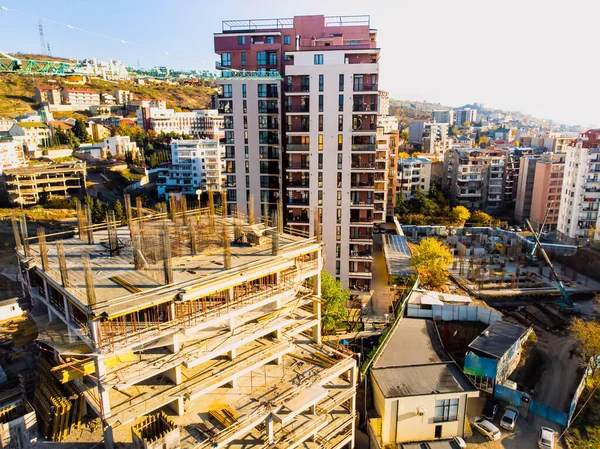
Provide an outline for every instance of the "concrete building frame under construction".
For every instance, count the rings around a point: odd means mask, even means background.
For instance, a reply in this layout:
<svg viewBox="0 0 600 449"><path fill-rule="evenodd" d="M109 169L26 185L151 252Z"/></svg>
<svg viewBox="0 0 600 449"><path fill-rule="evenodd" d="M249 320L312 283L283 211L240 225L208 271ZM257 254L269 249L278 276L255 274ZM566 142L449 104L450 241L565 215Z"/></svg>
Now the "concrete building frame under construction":
<svg viewBox="0 0 600 449"><path fill-rule="evenodd" d="M180 447L279 447L294 448L310 440L317 447L337 448L354 445L355 397L357 371L354 357L321 344L321 271L323 266L321 237L303 238L284 228L276 212L270 221L272 228L251 217L221 215L225 207L188 210L185 201L172 199L169 210L151 214L138 201L135 208L126 196L127 226L118 226L110 211L104 224L91 225L89 208L78 208L78 228L71 232L46 236L42 228L34 238L27 235L26 223L13 222L24 289L40 314L34 319L54 323L64 334L57 340L45 335L41 326L38 339L53 349L56 365L51 371L82 393L88 408L102 419L105 446L112 449L116 441L131 441L131 432L151 412L170 409L171 417L182 433Z"/></svg>

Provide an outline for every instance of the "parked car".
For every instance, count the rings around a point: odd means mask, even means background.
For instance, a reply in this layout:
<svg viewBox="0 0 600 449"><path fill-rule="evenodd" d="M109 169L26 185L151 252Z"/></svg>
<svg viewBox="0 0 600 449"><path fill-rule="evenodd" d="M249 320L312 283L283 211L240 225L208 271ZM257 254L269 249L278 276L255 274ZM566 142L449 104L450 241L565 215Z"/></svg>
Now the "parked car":
<svg viewBox="0 0 600 449"><path fill-rule="evenodd" d="M523 232L522 228L521 228L517 226L516 228L515 226L515 231L518 232Z"/></svg>
<svg viewBox="0 0 600 449"><path fill-rule="evenodd" d="M500 420L500 427L501 427L507 430L514 430L519 413L517 409L511 407L507 407L504 412L503 416Z"/></svg>
<svg viewBox="0 0 600 449"><path fill-rule="evenodd" d="M490 421L493 421L498 411L498 403L492 400L488 400L490 401L487 401L483 409L482 413L482 417Z"/></svg>
<svg viewBox="0 0 600 449"><path fill-rule="evenodd" d="M460 437L458 436L454 436L452 439L453 443L459 448L462 449L466 449L467 445L465 441Z"/></svg>
<svg viewBox="0 0 600 449"><path fill-rule="evenodd" d="M555 432L553 429L546 427L541 427L539 432L538 443L538 447L541 449L554 449L555 439Z"/></svg>
<svg viewBox="0 0 600 449"><path fill-rule="evenodd" d="M493 441L499 440L501 437L501 433L499 429L493 424L487 420L477 416L473 418L473 425L479 432L485 436L490 440Z"/></svg>

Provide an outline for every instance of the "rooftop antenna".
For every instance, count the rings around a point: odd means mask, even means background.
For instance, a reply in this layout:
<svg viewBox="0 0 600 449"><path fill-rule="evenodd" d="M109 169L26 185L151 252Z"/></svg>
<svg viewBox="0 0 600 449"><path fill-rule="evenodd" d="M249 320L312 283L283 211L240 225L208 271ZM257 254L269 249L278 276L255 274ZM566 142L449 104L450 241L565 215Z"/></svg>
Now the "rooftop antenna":
<svg viewBox="0 0 600 449"><path fill-rule="evenodd" d="M39 22L40 47L41 49L41 55L46 55L46 46L45 41L43 27L41 19Z"/></svg>

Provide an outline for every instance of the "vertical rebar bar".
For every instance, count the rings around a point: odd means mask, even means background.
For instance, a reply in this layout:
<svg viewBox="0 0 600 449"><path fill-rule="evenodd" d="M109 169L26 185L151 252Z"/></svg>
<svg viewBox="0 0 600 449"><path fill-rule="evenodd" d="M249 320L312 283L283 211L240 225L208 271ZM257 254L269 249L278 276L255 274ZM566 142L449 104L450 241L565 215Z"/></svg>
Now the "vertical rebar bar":
<svg viewBox="0 0 600 449"><path fill-rule="evenodd" d="M278 228L279 227L275 226L271 228L272 246L272 255L276 257L279 253L279 233ZM272 223L276 224L280 222L279 221L278 213L277 211L273 211L272 219Z"/></svg>
<svg viewBox="0 0 600 449"><path fill-rule="evenodd" d="M273 223L278 227L278 231L279 233L283 233L283 207L282 198L279 198L277 204L277 221Z"/></svg>
<svg viewBox="0 0 600 449"><path fill-rule="evenodd" d="M94 237L93 233L91 209L89 205L85 205L84 208L85 218L85 222L87 233L87 241L86 243L90 244L94 244Z"/></svg>
<svg viewBox="0 0 600 449"><path fill-rule="evenodd" d="M231 269L231 256L230 239L229 230L226 222L224 220L223 222L222 240L223 244L224 266L224 268L227 270Z"/></svg>
<svg viewBox="0 0 600 449"><path fill-rule="evenodd" d="M41 259L42 267L43 271L47 271L49 267L48 256L47 244L46 240L45 229L42 227L38 227L37 230L39 250Z"/></svg>
<svg viewBox="0 0 600 449"><path fill-rule="evenodd" d="M17 219L12 218L14 219L11 219L11 223L12 225L16 248L19 252L23 250L23 247L19 228L19 224L17 220Z"/></svg>
<svg viewBox="0 0 600 449"><path fill-rule="evenodd" d="M65 256L63 243L62 240L57 240L56 245L57 255L62 285L66 288L70 286L70 283L68 277L68 273Z"/></svg>
<svg viewBox="0 0 600 449"><path fill-rule="evenodd" d="M30 255L29 246L28 234L26 218L24 215L20 217L20 225L21 237L23 248L24 254L27 258Z"/></svg>
<svg viewBox="0 0 600 449"><path fill-rule="evenodd" d="M85 236L84 225L85 216L84 216L81 203L79 199L77 199L76 202L76 214L78 226L78 232L80 241L84 241Z"/></svg>
<svg viewBox="0 0 600 449"><path fill-rule="evenodd" d="M132 231L132 223L133 215L132 213L131 198L129 194L125 194L124 197L125 209L128 228L129 228L130 232Z"/></svg>
<svg viewBox="0 0 600 449"><path fill-rule="evenodd" d="M162 235L162 252L164 272L165 282L166 285L172 284L174 282L173 277L173 272L171 255L170 236L168 228L165 225Z"/></svg>
<svg viewBox="0 0 600 449"><path fill-rule="evenodd" d="M94 282L91 268L90 263L90 259L88 254L82 254L81 257L82 264L86 289L86 293L88 301L88 306L92 311L96 305L96 298L94 286Z"/></svg>
<svg viewBox="0 0 600 449"><path fill-rule="evenodd" d="M227 217L228 213L227 198L227 190L222 190L221 193L221 198L222 216L223 218Z"/></svg>
<svg viewBox="0 0 600 449"><path fill-rule="evenodd" d="M209 205L208 225L209 231L211 235L214 234L215 230L215 221L214 194L213 192L210 188L208 191L208 207Z"/></svg>
<svg viewBox="0 0 600 449"><path fill-rule="evenodd" d="M254 199L254 198L253 194L249 194L248 209L248 224L250 225L254 225L255 223Z"/></svg>

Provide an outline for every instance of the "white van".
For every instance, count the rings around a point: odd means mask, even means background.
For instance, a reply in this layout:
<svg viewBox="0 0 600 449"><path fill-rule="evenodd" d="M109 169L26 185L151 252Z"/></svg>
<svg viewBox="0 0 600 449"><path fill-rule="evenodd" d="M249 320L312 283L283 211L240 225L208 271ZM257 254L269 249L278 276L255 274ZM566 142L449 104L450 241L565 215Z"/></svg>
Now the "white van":
<svg viewBox="0 0 600 449"><path fill-rule="evenodd" d="M478 416L473 418L473 424L474 428L489 439L489 440L494 441L501 439L501 433L499 429L495 425L488 421Z"/></svg>

